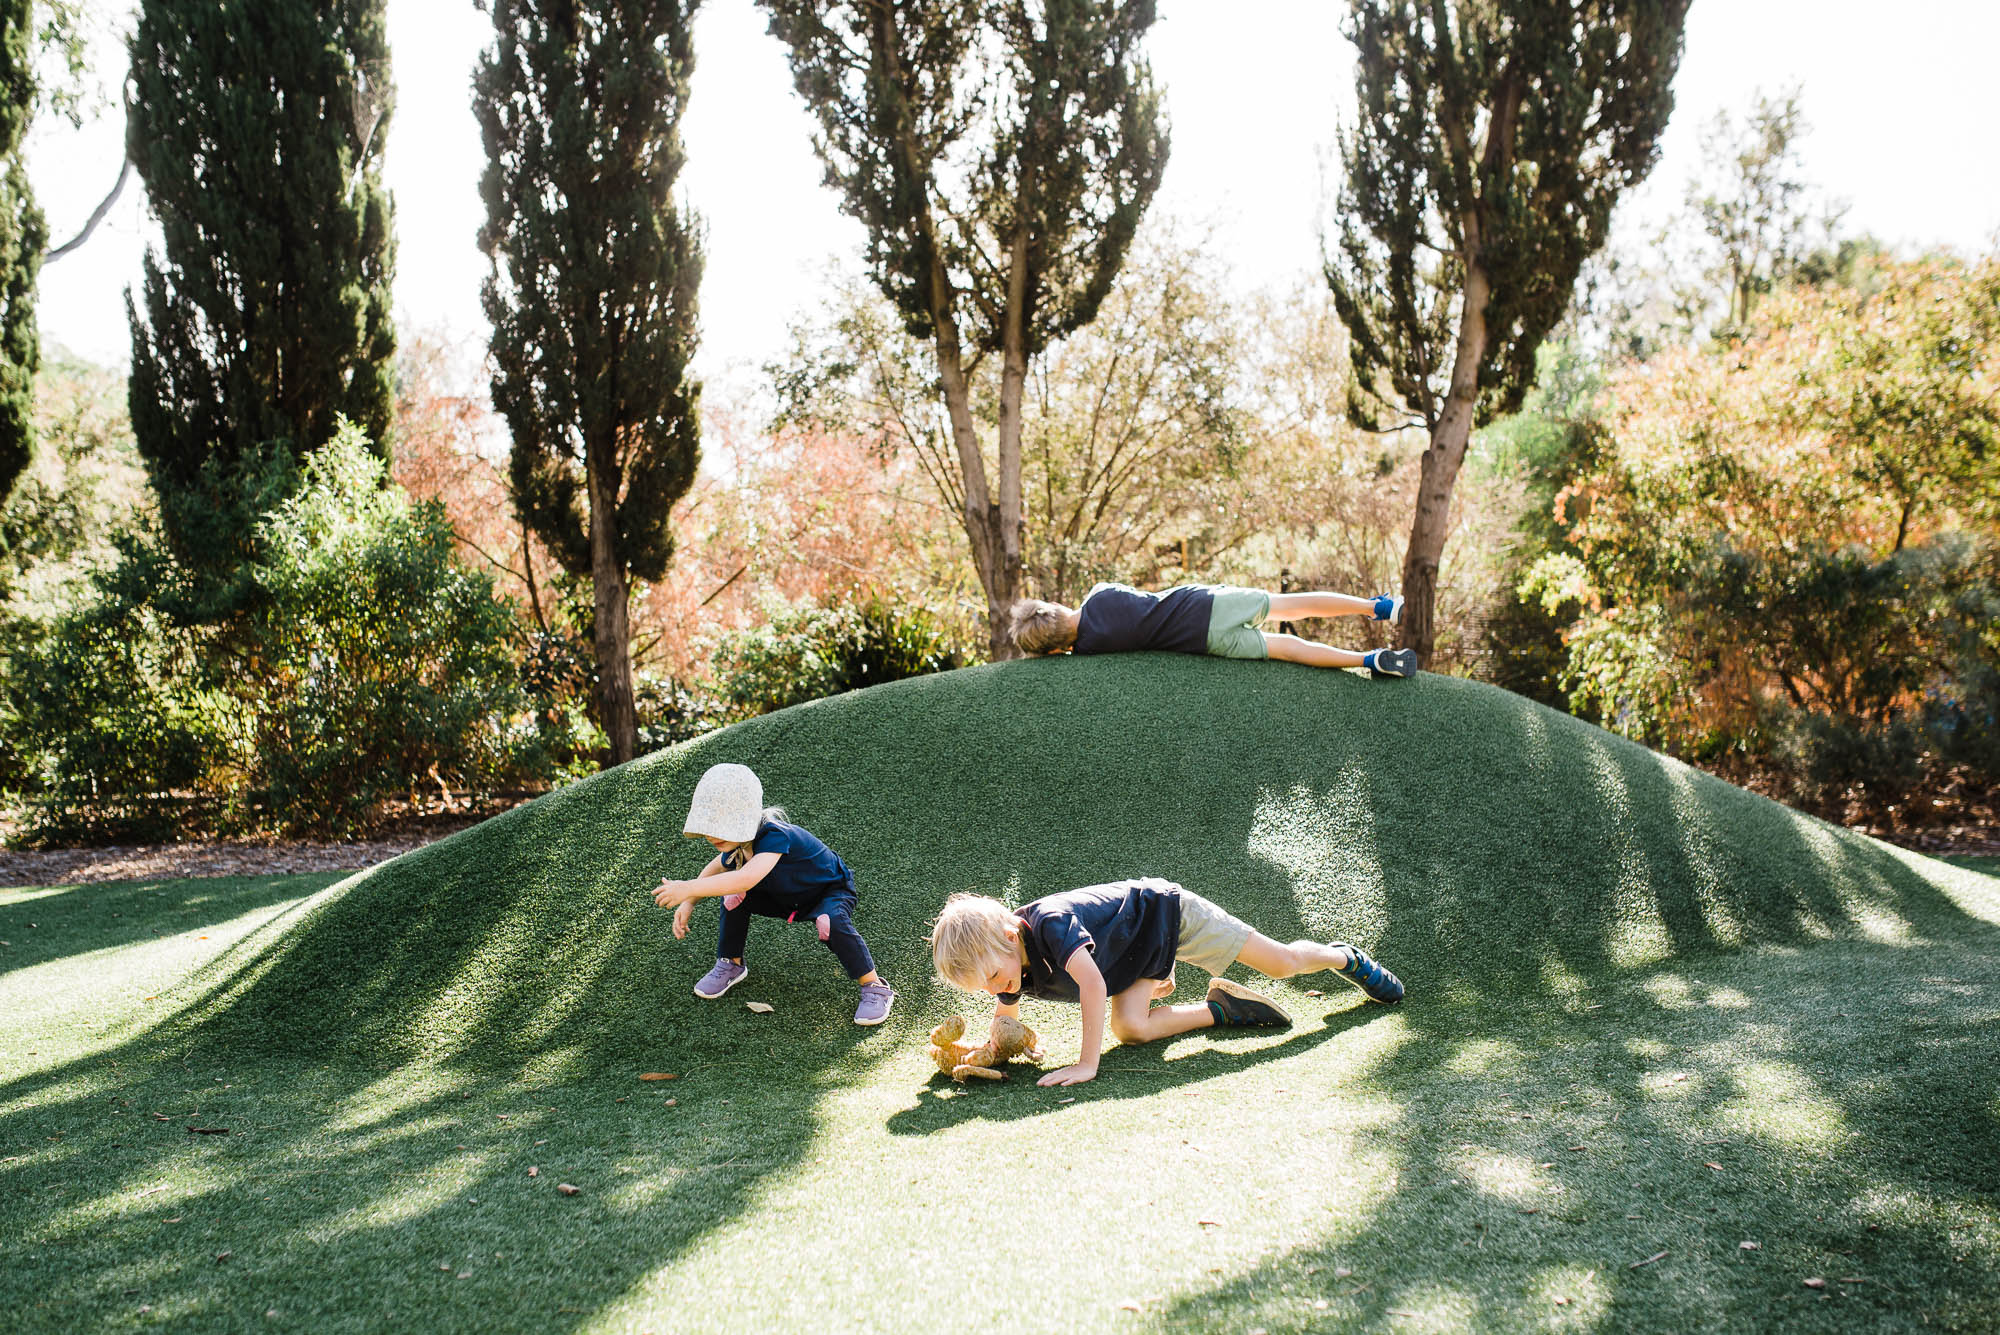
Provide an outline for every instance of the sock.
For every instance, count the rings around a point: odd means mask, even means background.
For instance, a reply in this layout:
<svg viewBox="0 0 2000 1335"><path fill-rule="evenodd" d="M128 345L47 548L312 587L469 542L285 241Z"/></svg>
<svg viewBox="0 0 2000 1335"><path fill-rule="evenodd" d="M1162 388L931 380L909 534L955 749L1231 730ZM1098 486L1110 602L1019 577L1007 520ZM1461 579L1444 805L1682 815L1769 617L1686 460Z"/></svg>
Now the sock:
<svg viewBox="0 0 2000 1335"><path fill-rule="evenodd" d="M1221 1006L1213 1001L1209 1001L1207 1005L1212 1017L1214 1025L1218 1027L1226 1026L1228 1022Z"/></svg>
<svg viewBox="0 0 2000 1335"><path fill-rule="evenodd" d="M1363 667L1372 672L1376 670L1376 661L1379 650L1365 652L1364 656Z"/></svg>

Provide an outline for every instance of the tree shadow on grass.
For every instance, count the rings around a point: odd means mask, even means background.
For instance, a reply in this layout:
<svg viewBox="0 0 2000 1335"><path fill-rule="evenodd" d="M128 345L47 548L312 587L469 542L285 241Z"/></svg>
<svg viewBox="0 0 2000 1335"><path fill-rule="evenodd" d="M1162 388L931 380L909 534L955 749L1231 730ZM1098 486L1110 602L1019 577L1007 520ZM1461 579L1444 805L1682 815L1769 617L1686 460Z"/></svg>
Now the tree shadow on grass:
<svg viewBox="0 0 2000 1335"><path fill-rule="evenodd" d="M1390 1166L1328 1235L1156 1312L1168 1328L1257 1325L1273 1332L1378 1327L1400 1311L1446 1328L1528 1329L1560 1324L1619 1330L1990 1329L2000 1314L2000 1116L1989 1082L1967 1072L1992 1069L1992 1026L2000 1017L2000 958L1956 949L1943 961L1911 947L1840 941L1801 952L1757 952L1674 963L1606 981L1580 1006L1512 1010L1501 1004L1410 1009L1411 1038L1355 1078L1397 1100L1406 1115L1361 1139Z"/></svg>
<svg viewBox="0 0 2000 1335"><path fill-rule="evenodd" d="M218 925L258 910L314 892L341 879L346 873L309 873L300 875L169 880L153 878L36 889L0 906L0 972L11 972L90 950L103 950Z"/></svg>

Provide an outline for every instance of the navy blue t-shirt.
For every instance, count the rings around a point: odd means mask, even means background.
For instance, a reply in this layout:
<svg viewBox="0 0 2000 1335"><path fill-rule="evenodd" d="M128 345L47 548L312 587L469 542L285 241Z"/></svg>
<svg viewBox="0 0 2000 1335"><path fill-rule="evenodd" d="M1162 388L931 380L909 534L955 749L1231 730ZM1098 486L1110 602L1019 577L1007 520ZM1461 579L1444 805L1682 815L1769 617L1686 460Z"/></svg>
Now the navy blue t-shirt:
<svg viewBox="0 0 2000 1335"><path fill-rule="evenodd" d="M1157 596L1122 584L1102 583L1095 585L1082 604L1073 654L1089 654L1151 650L1205 654L1214 597L1211 586L1179 585Z"/></svg>
<svg viewBox="0 0 2000 1335"><path fill-rule="evenodd" d="M1107 996L1114 996L1141 980L1170 977L1175 962L1181 919L1180 886L1160 878L1137 878L1045 896L1015 910L1023 925L1022 937L1027 956L1020 992L997 996L1002 1003L1013 1004L1024 994L1047 1000L1079 1001L1078 985L1065 967L1075 949L1088 949L1105 981Z"/></svg>
<svg viewBox="0 0 2000 1335"><path fill-rule="evenodd" d="M809 909L830 895L853 890L852 872L840 857L809 831L784 821L765 820L750 844L742 851L738 866L757 853L776 852L780 860L751 892L758 896L775 898L785 909Z"/></svg>

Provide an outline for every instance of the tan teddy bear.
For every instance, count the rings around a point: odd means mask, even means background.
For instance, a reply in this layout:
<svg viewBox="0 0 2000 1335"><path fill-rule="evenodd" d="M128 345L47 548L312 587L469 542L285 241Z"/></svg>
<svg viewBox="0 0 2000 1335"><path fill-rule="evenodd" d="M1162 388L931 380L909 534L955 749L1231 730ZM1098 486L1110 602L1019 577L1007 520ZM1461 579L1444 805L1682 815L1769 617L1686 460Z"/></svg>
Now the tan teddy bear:
<svg viewBox="0 0 2000 1335"><path fill-rule="evenodd" d="M996 1080L1005 1078L1004 1072L996 1069L1017 1056L1038 1060L1043 1056L1038 1034L1016 1018L1004 1016L996 1017L992 1039L976 1045L962 1041L967 1022L960 1016L954 1014L931 1031L928 1052L940 1071L962 1083L969 1077Z"/></svg>

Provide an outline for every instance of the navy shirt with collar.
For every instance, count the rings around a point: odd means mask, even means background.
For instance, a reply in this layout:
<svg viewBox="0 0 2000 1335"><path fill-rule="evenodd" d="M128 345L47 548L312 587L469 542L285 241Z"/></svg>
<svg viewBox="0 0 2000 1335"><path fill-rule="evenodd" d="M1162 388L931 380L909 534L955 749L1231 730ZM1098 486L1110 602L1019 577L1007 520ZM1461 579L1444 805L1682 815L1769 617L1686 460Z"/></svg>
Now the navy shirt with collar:
<svg viewBox="0 0 2000 1335"><path fill-rule="evenodd" d="M853 892L853 876L846 863L823 842L804 828L777 819L762 822L752 842L741 849L741 858L733 865L740 866L755 854L770 852L779 854L779 860L749 893L760 898L769 897L786 909L807 909L836 894Z"/></svg>
<svg viewBox="0 0 2000 1335"><path fill-rule="evenodd" d="M1072 652L1079 655L1146 650L1158 650L1200 654L1207 652L1208 634L1214 599L1213 586L1181 585L1156 595L1114 583L1101 583L1093 587L1080 606L1078 629Z"/></svg>
<svg viewBox="0 0 2000 1335"><path fill-rule="evenodd" d="M1165 879L1146 877L1087 887L1040 898L1015 910L1026 955L1019 992L998 994L998 1001L1012 1006L1025 994L1044 1000L1079 1001L1079 988L1065 967L1076 949L1088 950L1105 981L1107 996L1115 996L1141 980L1172 976L1181 922L1180 886Z"/></svg>

